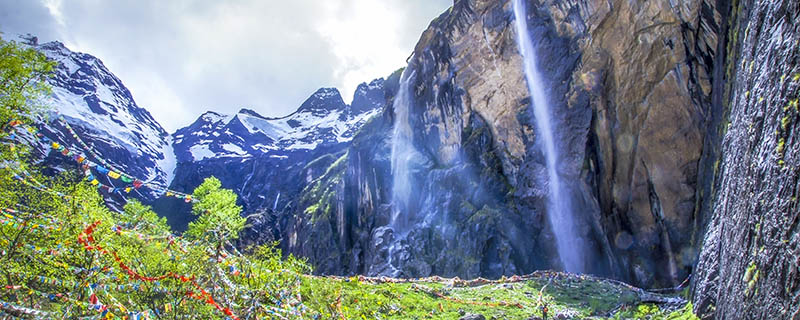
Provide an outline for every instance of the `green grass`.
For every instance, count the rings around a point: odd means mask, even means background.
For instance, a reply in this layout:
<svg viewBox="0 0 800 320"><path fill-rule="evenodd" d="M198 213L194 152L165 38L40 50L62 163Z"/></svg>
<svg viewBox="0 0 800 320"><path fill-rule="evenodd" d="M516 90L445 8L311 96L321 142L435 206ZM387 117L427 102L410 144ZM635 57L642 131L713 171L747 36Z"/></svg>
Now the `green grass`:
<svg viewBox="0 0 800 320"><path fill-rule="evenodd" d="M547 272L540 272L523 281L515 282L495 282L473 287L460 286L451 280L404 283L377 283L361 282L356 278L338 279L319 277L306 277L299 290L309 311L308 317L322 319L458 319L466 314L480 314L489 319L527 319L532 316L542 317L543 306L548 308L548 320L557 314L568 318L609 319L693 319L690 306L662 306L641 303L641 290L620 283L593 277Z"/></svg>
<svg viewBox="0 0 800 320"><path fill-rule="evenodd" d="M663 320L700 320L692 311L692 303L688 303L680 309L671 312L663 310L657 306L652 304L642 304L614 315L614 319L640 319Z"/></svg>

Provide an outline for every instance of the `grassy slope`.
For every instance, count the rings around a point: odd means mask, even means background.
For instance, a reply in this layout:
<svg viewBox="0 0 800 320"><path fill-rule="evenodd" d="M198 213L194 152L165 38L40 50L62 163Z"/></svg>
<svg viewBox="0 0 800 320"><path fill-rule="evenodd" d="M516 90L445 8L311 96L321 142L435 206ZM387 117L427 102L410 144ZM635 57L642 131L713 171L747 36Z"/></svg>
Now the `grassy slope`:
<svg viewBox="0 0 800 320"><path fill-rule="evenodd" d="M467 314L480 314L489 319L533 319L542 318L542 307L546 305L548 309L548 319L594 318L643 319L695 319L691 312L691 307L681 297L652 294L615 281L593 277L551 272L538 272L518 281L497 281L477 286L466 286L464 281L445 279L437 281L430 279L414 283L399 283L383 282L373 278L329 278L307 277L300 289L305 304L321 319L458 319Z"/></svg>

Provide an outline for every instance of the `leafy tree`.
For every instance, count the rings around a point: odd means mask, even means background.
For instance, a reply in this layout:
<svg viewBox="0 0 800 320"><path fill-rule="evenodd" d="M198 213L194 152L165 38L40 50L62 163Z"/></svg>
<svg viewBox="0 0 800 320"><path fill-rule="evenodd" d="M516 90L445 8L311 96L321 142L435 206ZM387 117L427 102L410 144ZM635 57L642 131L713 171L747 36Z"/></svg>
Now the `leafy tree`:
<svg viewBox="0 0 800 320"><path fill-rule="evenodd" d="M50 93L50 87L44 82L53 73L56 63L47 59L43 54L32 48L26 48L14 41L6 41L0 38L0 122L5 124L14 119L29 120L30 113L42 108L35 101Z"/></svg>
<svg viewBox="0 0 800 320"><path fill-rule="evenodd" d="M142 228L147 228L148 232L155 234L160 234L171 233L170 227L168 225L165 217L160 217L154 212L150 206L147 206L135 199L129 199L123 208L124 214L123 222L131 223L133 229Z"/></svg>
<svg viewBox="0 0 800 320"><path fill-rule="evenodd" d="M185 235L192 238L199 239L212 243L216 243L218 252L221 247L226 241L237 239L240 231L244 229L246 219L240 216L242 208L236 204L237 199L237 195L230 190L221 188L221 182L215 177L205 178L203 183L194 190L193 198L197 200L192 207L193 214L198 215L198 219L190 223Z"/></svg>

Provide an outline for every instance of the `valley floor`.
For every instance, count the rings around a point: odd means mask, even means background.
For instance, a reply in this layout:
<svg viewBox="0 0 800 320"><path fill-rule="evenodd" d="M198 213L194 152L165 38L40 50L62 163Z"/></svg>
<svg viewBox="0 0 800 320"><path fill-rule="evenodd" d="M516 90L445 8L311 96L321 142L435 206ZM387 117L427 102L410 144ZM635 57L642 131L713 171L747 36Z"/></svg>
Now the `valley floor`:
<svg viewBox="0 0 800 320"><path fill-rule="evenodd" d="M300 289L304 304L318 315L311 318L328 319L579 319L696 319L691 310L691 306L683 297L651 293L617 281L588 276L544 271L521 277L516 276L493 281L482 279L468 281L435 277L420 279L400 279L356 277L305 277Z"/></svg>

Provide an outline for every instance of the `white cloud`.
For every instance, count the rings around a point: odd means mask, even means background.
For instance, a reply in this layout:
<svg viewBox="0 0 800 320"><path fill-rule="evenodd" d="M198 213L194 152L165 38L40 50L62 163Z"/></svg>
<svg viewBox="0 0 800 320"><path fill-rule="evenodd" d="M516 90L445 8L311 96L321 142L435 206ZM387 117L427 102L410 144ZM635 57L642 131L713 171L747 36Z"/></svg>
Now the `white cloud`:
<svg viewBox="0 0 800 320"><path fill-rule="evenodd" d="M317 30L329 45L333 54L337 60L333 72L333 77L346 99L350 100L358 84L378 75L386 75L404 65L404 58L409 54L409 48L400 41L399 36L405 24L405 17L402 11L395 7L389 2L380 2L369 0L351 0L347 6L331 2L324 2L324 18L317 23Z"/></svg>
<svg viewBox="0 0 800 320"><path fill-rule="evenodd" d="M42 0L44 5L48 10L55 20L60 26L64 26L64 18L61 10L62 0Z"/></svg>
<svg viewBox="0 0 800 320"><path fill-rule="evenodd" d="M292 112L319 87L338 87L347 101L359 83L385 76L403 65L421 33L432 19L445 10L453 2L449 0L295 0L291 1L133 0L106 1L78 0L67 1L57 0L24 1L0 0L0 30L12 33L36 32L43 41L60 40L73 50L96 55L125 83L140 106L147 108L168 131L187 125L207 110L232 113L243 107L251 108L267 116L281 116Z"/></svg>

